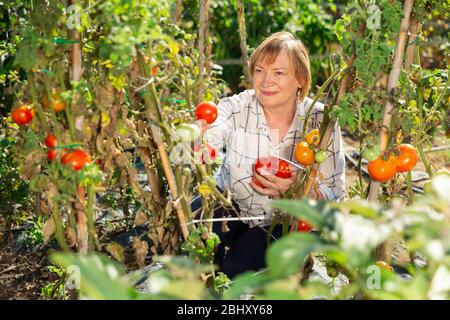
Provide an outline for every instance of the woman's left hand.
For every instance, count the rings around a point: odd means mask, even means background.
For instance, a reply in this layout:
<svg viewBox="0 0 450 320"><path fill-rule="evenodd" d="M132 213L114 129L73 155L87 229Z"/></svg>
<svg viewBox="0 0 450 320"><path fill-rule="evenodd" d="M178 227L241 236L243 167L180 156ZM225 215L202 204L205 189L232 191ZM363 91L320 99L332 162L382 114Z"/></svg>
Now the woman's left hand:
<svg viewBox="0 0 450 320"><path fill-rule="evenodd" d="M295 170L290 178L281 178L271 173L264 169L259 169L258 172L253 172L254 176L260 183L267 188L263 188L257 185L252 181L251 185L254 190L260 194L273 197L278 198L283 194L287 192L296 179L297 173ZM315 193L310 192L309 197L313 197L316 198ZM320 191L318 196L319 198L324 199Z"/></svg>

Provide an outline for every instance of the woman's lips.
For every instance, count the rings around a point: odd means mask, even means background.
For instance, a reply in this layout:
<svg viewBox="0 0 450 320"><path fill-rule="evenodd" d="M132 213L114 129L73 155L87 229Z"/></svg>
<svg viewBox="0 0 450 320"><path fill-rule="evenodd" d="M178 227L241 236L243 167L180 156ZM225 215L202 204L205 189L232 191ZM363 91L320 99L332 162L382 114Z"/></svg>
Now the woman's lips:
<svg viewBox="0 0 450 320"><path fill-rule="evenodd" d="M272 96L276 94L277 94L277 92L265 91L261 91L262 94L266 96Z"/></svg>

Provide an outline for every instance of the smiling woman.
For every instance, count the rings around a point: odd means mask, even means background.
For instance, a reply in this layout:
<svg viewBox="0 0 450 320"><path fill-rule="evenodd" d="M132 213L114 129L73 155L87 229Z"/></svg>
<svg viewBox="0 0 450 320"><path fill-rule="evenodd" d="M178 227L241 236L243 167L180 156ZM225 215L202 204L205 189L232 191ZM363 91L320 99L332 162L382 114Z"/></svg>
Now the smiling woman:
<svg viewBox="0 0 450 320"><path fill-rule="evenodd" d="M294 146L307 137L302 137L304 115L313 102L307 96L311 81L308 53L303 43L287 32L279 32L270 36L255 50L250 58L250 70L253 89L220 100L218 104L218 113L216 121L208 127L204 124L206 140L218 150L225 148L226 152L222 166L215 178L220 189L229 190L232 194L234 209L215 208L214 217L219 219L225 215L245 217L246 220L228 222L229 231L223 233L221 223L213 223L213 230L221 240L215 260L221 271L231 277L248 270L257 270L265 266L266 237L274 216L274 211L269 204L271 199L280 197L287 192L297 177L298 169L303 167L295 163L297 151ZM338 200L344 197L344 174L345 162L340 129L337 125L333 130L331 143L321 164L316 188L312 188L309 197L318 199ZM323 105L317 102L311 110L312 128L318 128L323 118ZM288 164L289 174L278 175L279 166L281 162ZM281 237L281 225L277 224L272 234L273 240ZM201 208L201 200L199 196L191 203L193 211ZM255 165L262 159L268 159L272 162L263 166ZM225 247L230 248L225 255Z"/></svg>

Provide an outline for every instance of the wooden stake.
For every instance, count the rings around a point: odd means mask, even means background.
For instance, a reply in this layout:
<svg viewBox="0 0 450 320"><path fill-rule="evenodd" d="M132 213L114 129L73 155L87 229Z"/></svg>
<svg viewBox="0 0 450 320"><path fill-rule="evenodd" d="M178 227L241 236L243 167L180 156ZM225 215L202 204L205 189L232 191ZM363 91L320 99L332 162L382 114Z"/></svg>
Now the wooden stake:
<svg viewBox="0 0 450 320"><path fill-rule="evenodd" d="M207 31L209 23L209 0L200 0L200 13L199 28L198 47L198 51L199 55L198 59L199 73L200 85L198 89L197 98L198 103L202 98L204 89L202 81L205 75L205 42L207 34Z"/></svg>
<svg viewBox="0 0 450 320"><path fill-rule="evenodd" d="M237 6L238 21L239 27L240 41L240 45L242 56L242 63L243 61L245 79L246 81L245 86L248 87L250 83L250 75L248 63L248 55L246 39L247 35L246 36L246 31L244 11L242 0L237 0L236 4Z"/></svg>
<svg viewBox="0 0 450 320"><path fill-rule="evenodd" d="M380 140L380 149L382 153L387 149L389 141L389 129L391 125L393 110L394 112L394 106L392 103L390 98L392 98L399 79L407 37L407 32L409 24L409 20L413 4L413 0L405 0L404 5L404 17L401 22L401 27L394 55L393 67L389 75L387 91L389 96L385 103L383 122L381 129ZM368 197L369 201L376 201L378 197L378 194L380 183L371 179L369 190L369 195Z"/></svg>

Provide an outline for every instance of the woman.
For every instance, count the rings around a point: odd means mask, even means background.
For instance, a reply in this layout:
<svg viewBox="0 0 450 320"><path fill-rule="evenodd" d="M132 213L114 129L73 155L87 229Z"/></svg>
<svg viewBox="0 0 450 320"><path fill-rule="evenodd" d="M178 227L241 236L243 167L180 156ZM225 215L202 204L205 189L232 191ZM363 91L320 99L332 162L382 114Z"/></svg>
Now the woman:
<svg viewBox="0 0 450 320"><path fill-rule="evenodd" d="M255 217L255 220L232 221L228 222L229 231L222 233L221 222L213 223L213 231L218 234L221 240L216 256L215 263L219 265L220 270L231 278L244 271L257 270L265 266L266 236L275 212L269 205L270 200L287 191L295 179L295 174L290 178L281 178L263 170L255 173L252 167L255 161L261 157L274 156L294 161L294 147L301 139L302 119L312 102L307 96L311 80L308 54L303 44L288 32L279 32L268 37L251 55L249 63L253 89L220 100L218 104L218 119L205 131L205 139L219 150L225 147L226 151L222 166L215 178L220 189L231 191L233 200L234 208L227 210L220 208L215 209L214 217L235 216L237 211L240 217ZM318 185L319 192L310 192L310 197L315 199L338 200L344 196L345 162L340 128L336 126L333 131L331 145L327 151L328 159L320 165ZM317 128L323 116L323 105L317 102L311 111L312 127ZM201 207L201 198L196 198L191 204L194 211ZM281 225L277 225L272 235L275 239L281 237ZM259 181L259 185L252 181L253 175ZM229 248L225 255L225 247Z"/></svg>

